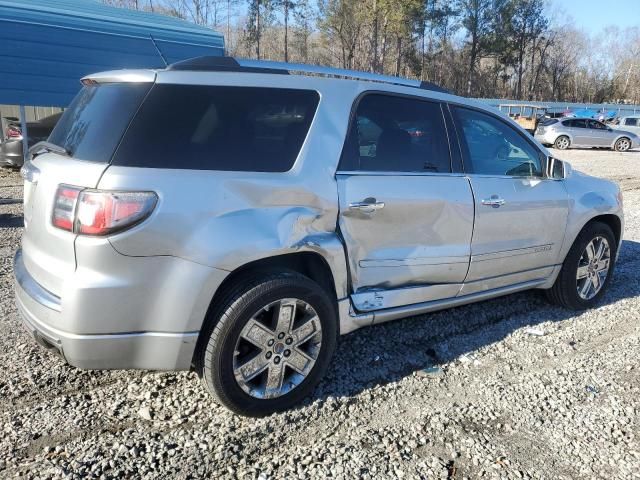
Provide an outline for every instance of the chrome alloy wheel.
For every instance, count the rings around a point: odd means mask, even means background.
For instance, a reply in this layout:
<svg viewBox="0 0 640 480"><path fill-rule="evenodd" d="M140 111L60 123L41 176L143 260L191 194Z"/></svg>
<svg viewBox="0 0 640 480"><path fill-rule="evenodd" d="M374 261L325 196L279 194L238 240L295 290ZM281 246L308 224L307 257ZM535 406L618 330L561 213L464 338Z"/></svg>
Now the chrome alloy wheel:
<svg viewBox="0 0 640 480"><path fill-rule="evenodd" d="M277 398L289 392L303 382L313 368L319 355L322 341L322 331L320 319L314 309L303 300L287 298L270 303L255 314L251 318L243 328L236 343L233 360L233 368L235 379L243 391L253 397L263 399Z"/></svg>
<svg viewBox="0 0 640 480"><path fill-rule="evenodd" d="M581 256L579 261L576 275L578 295L585 300L590 300L601 290L606 280L609 271L611 259L611 251L609 243L607 239L601 236L597 236L589 242Z"/></svg>
<svg viewBox="0 0 640 480"><path fill-rule="evenodd" d="M626 151L630 149L631 145L630 141L626 138L620 138L616 143L616 148L617 150L622 152Z"/></svg>
<svg viewBox="0 0 640 480"><path fill-rule="evenodd" d="M569 140L568 138L563 136L563 137L558 138L556 141L556 145L558 148L563 150L568 148L570 144Z"/></svg>

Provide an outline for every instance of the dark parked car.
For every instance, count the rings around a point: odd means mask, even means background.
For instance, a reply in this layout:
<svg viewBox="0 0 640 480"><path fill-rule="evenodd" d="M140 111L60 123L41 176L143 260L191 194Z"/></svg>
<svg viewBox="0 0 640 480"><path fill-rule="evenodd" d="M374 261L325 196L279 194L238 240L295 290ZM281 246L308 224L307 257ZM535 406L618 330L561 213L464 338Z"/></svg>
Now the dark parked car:
<svg viewBox="0 0 640 480"><path fill-rule="evenodd" d="M20 122L16 119L12 118L5 118L8 120L5 135L0 144L0 166L5 167L18 168L22 167L23 163L22 143L23 139ZM43 118L38 121L27 123L28 141L28 146L30 147L40 141L46 140L55 126L62 113L58 113Z"/></svg>

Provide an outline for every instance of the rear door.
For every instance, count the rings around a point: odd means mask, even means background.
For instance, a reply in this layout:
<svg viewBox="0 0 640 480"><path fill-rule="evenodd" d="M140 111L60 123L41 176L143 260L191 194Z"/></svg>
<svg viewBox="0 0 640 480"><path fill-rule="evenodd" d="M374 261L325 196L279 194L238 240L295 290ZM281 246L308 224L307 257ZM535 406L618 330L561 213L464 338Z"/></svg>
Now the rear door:
<svg viewBox="0 0 640 480"><path fill-rule="evenodd" d="M570 125L571 123L572 146L592 146L591 142L592 140L589 133L589 129L587 127L587 119L572 119Z"/></svg>
<svg viewBox="0 0 640 480"><path fill-rule="evenodd" d="M40 153L23 168L24 184L24 210L25 228L22 241L23 258L26 268L38 283L54 294L60 295L65 279L76 267L74 246L75 234L53 226L51 221L56 191L60 185L95 188L102 174L105 170L125 130L151 84L139 83L111 83L84 87L66 111L49 137L49 141L67 150L68 154Z"/></svg>
<svg viewBox="0 0 640 480"><path fill-rule="evenodd" d="M339 227L346 243L353 291L352 300L358 311L374 310L456 296L467 273L473 224L473 199L468 181L460 172L452 173L448 134L441 104L417 98L370 93L360 99L348 136L337 176L340 206Z"/></svg>
<svg viewBox="0 0 640 480"><path fill-rule="evenodd" d="M562 181L548 179L543 176L544 156L523 133L499 117L477 110L460 107L452 107L463 148L464 166L470 180L475 199L475 221L471 250L471 262L462 295L527 281L546 278L559 261L559 252L563 241L568 211L568 195Z"/></svg>

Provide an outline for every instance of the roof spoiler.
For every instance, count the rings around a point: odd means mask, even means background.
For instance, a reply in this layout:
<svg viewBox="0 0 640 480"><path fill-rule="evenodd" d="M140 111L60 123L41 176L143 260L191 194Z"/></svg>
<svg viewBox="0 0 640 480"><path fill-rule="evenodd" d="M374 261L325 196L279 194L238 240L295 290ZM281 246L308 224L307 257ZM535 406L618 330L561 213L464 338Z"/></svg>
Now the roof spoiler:
<svg viewBox="0 0 640 480"><path fill-rule="evenodd" d="M80 81L84 86L108 83L153 83L156 79L156 72L152 70L127 70L123 69L96 73L85 76Z"/></svg>

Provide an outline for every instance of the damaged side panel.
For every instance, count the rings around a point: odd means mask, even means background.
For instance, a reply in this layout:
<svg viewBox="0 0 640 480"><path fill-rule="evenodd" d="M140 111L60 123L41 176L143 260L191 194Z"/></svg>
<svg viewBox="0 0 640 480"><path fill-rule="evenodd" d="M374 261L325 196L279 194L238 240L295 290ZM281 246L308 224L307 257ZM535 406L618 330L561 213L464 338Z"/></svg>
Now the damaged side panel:
<svg viewBox="0 0 640 480"><path fill-rule="evenodd" d="M353 93L349 87L326 96L318 87L321 99L311 126L292 169L286 172L218 171L180 169L140 168L140 175L131 175L131 168L111 165L100 180L99 189L152 190L158 194L158 204L152 215L139 226L109 238L111 245L121 254L131 256L174 256L203 265L230 272L254 261L279 255L312 252L321 255L332 271L338 300L348 296L345 252L336 230L338 211L337 187L335 174L346 132Z"/></svg>

